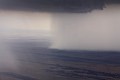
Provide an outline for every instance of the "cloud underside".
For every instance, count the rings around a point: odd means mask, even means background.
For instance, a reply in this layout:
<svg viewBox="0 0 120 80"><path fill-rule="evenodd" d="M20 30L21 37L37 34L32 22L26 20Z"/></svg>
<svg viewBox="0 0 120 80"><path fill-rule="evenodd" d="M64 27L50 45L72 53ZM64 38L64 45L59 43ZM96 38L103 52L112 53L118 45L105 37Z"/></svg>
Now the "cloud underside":
<svg viewBox="0 0 120 80"><path fill-rule="evenodd" d="M95 9L99 9L102 10L105 6L107 4L111 4L120 3L120 1L118 0L0 0L0 9L14 10L31 11L40 11L55 12L89 12Z"/></svg>

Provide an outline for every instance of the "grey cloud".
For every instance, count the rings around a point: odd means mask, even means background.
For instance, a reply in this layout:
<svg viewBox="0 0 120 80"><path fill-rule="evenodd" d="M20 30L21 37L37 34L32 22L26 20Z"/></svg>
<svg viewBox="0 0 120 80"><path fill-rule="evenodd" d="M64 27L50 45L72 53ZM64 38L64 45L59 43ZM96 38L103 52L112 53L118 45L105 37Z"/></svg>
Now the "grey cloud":
<svg viewBox="0 0 120 80"><path fill-rule="evenodd" d="M0 0L0 9L3 9L16 10L37 11L46 11L55 12L53 11L58 12L89 12L95 9L103 9L107 3L108 4L120 3L120 1L118 0Z"/></svg>

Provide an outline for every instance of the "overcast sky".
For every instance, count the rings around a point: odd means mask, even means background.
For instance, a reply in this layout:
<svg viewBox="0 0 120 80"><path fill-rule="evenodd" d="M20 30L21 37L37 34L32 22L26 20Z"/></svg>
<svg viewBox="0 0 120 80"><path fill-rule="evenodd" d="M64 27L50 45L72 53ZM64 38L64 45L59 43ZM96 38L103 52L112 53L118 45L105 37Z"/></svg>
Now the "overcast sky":
<svg viewBox="0 0 120 80"><path fill-rule="evenodd" d="M0 33L4 35L15 36L36 36L47 35L51 34L49 33L50 31L51 19L50 14L46 13L36 12L18 11L4 10L0 10Z"/></svg>
<svg viewBox="0 0 120 80"><path fill-rule="evenodd" d="M43 38L43 36L47 37L53 35L54 35L54 37L52 36L53 42L52 48L62 49L66 49L91 50L115 50L119 51L120 49L120 40L119 36L120 32L120 9L119 11L120 6L118 5L112 5L108 6L102 10L95 10L91 12L87 13L48 13L36 11L27 11L7 10L0 10L0 35L2 36L14 38L19 37L34 37L38 38L42 36Z"/></svg>

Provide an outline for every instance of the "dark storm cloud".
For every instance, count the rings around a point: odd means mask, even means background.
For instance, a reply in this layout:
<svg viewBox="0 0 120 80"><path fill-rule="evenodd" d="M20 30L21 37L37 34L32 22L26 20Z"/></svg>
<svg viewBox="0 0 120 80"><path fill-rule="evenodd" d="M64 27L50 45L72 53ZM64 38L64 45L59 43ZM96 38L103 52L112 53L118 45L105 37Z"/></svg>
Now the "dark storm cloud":
<svg viewBox="0 0 120 80"><path fill-rule="evenodd" d="M53 11L57 12L55 11L60 12L87 12L91 11L95 9L103 9L105 6L105 4L114 3L120 3L120 0L0 0L0 9L4 9L15 10L23 10L38 11Z"/></svg>

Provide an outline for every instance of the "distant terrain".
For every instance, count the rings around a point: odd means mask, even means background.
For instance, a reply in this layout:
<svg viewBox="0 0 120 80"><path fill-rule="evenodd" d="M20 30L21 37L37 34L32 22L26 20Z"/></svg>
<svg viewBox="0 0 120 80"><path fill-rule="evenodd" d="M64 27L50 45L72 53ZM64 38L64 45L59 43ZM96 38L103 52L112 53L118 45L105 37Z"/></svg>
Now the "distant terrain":
<svg viewBox="0 0 120 80"><path fill-rule="evenodd" d="M13 53L16 57L17 64L19 65L18 68L19 70L13 71L9 70L7 71L1 70L0 73L0 80L54 80L52 79L57 80L120 80L120 52L110 51L87 51L69 51L65 50L49 49L47 46L48 46L47 42L42 42L43 43L38 42L36 45L36 42L32 41L21 41L16 40L18 41L13 42L11 46L11 50L15 53ZM46 46L43 46L44 44L45 43Z"/></svg>

